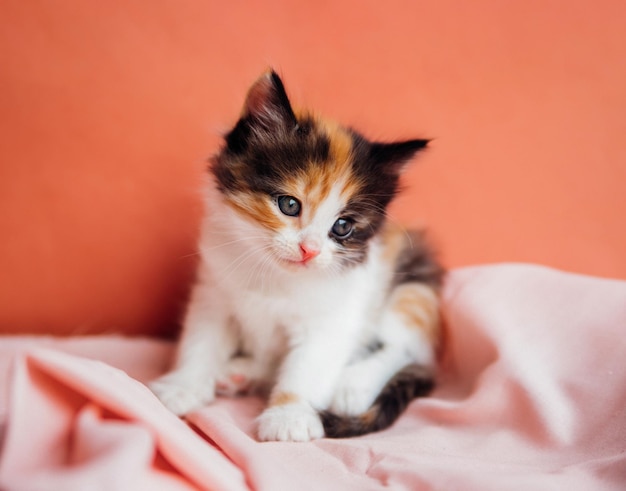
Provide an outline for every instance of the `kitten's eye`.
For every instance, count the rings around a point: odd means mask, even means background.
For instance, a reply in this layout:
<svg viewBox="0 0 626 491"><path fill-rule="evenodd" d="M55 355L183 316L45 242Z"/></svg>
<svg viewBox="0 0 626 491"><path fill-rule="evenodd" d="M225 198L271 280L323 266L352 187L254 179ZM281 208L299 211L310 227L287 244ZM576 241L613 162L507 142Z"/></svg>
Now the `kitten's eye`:
<svg viewBox="0 0 626 491"><path fill-rule="evenodd" d="M344 239L348 237L353 231L354 223L351 219L345 218L340 218L335 221L332 228L331 232L334 236L340 239Z"/></svg>
<svg viewBox="0 0 626 491"><path fill-rule="evenodd" d="M296 217L300 215L301 209L301 205L300 201L295 198L291 196L286 195L282 195L277 198L278 207L282 213L288 216Z"/></svg>

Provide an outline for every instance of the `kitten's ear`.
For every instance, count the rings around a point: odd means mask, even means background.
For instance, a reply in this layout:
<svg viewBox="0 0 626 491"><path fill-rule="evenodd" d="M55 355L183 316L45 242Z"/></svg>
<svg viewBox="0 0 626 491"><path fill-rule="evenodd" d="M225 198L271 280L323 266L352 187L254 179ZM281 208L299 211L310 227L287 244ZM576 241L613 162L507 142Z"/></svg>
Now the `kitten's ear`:
<svg viewBox="0 0 626 491"><path fill-rule="evenodd" d="M377 166L383 166L391 169L398 173L402 167L415 156L418 151L422 150L426 147L430 140L424 139L414 139L410 140L388 143L372 143L370 147L370 157Z"/></svg>
<svg viewBox="0 0 626 491"><path fill-rule="evenodd" d="M268 70L249 89L242 113L242 119L247 119L253 124L260 125L263 129L271 131L280 128L289 128L293 127L298 123L288 98L283 84L279 76L272 70Z"/></svg>

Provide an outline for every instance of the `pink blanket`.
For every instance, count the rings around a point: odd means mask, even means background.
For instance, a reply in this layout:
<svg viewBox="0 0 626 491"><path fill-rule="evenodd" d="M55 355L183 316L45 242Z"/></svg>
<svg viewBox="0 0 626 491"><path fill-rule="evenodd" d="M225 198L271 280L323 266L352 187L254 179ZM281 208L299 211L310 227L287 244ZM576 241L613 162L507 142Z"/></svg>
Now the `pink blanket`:
<svg viewBox="0 0 626 491"><path fill-rule="evenodd" d="M392 428L377 434L346 440L322 440L309 443L257 443L254 438L254 420L263 406L257 398L224 399L189 416L189 425L168 413L142 383L162 372L171 353L171 344L154 340L103 337L66 339L4 338L0 346L1 419L5 424L0 469L0 489L13 491L109 489L132 490L240 489L291 490L459 489L464 490L618 490L626 487L626 282L583 277L538 267L509 265L462 269L451 273L444 294L443 312L447 323L447 346L440 384L432 397L415 401Z"/></svg>

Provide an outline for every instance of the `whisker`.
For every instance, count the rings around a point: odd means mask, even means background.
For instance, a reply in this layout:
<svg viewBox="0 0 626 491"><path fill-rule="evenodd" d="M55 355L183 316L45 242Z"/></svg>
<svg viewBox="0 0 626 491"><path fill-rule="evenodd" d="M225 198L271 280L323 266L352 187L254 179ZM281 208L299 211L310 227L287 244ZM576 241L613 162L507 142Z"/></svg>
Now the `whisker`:
<svg viewBox="0 0 626 491"><path fill-rule="evenodd" d="M224 277L224 279L228 278L247 261L253 257L257 253L271 247L268 245L257 249L252 249L247 251L240 255L233 261L223 270L218 273L219 275Z"/></svg>
<svg viewBox="0 0 626 491"><path fill-rule="evenodd" d="M196 252L188 254L181 256L178 257L179 260L201 255L199 251L196 251Z"/></svg>
<svg viewBox="0 0 626 491"><path fill-rule="evenodd" d="M258 236L256 237L244 237L225 242L209 248L205 249L203 249L204 252L208 252L217 249L230 245L241 242L245 242L246 241L263 239L266 237Z"/></svg>

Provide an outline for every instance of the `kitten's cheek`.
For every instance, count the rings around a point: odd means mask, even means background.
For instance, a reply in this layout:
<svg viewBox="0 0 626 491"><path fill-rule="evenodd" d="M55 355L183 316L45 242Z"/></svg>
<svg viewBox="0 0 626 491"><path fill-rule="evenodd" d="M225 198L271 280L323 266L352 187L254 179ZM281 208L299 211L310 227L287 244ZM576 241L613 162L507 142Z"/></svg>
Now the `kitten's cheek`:
<svg viewBox="0 0 626 491"><path fill-rule="evenodd" d="M315 267L323 268L327 267L331 265L333 261L333 255L329 251L325 250L321 252L319 256L315 258L314 263Z"/></svg>

